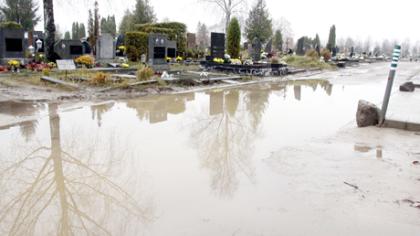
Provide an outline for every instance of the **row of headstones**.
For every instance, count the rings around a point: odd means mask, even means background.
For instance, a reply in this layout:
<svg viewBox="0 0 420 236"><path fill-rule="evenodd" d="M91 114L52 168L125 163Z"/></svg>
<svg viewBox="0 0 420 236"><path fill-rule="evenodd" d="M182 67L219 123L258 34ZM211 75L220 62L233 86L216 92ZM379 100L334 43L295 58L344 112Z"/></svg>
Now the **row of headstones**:
<svg viewBox="0 0 420 236"><path fill-rule="evenodd" d="M210 58L208 59L220 58L224 58L225 56L225 34L212 32L211 35L211 43ZM257 39L254 39L251 44L247 43L246 46L249 50L253 61L259 61L261 58L262 43ZM271 48L268 48L267 50L271 52ZM266 44L271 46L271 43Z"/></svg>
<svg viewBox="0 0 420 236"><path fill-rule="evenodd" d="M25 32L21 29L0 29L0 59L6 59L10 58L17 59L25 59L25 52L31 45L35 52L44 52L44 34L39 31L32 32L31 39L25 38ZM159 64L166 63L166 58L171 57L175 58L177 54L177 49L176 42L169 40L166 35L158 34L150 34L148 46L149 51L147 61L151 64ZM57 55L58 59L73 59L82 55L91 53L91 47L88 42L77 40L63 40L56 42L54 49ZM117 44L123 44L123 39L119 38L119 42L115 40L113 36L109 34L103 34L97 39L96 50L96 58L99 60L113 60L116 56L116 48Z"/></svg>

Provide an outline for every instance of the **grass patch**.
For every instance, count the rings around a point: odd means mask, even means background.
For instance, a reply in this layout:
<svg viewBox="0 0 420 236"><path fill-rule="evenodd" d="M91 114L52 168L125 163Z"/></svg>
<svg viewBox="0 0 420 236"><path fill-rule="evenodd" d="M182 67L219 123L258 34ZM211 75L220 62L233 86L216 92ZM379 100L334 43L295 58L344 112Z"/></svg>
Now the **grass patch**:
<svg viewBox="0 0 420 236"><path fill-rule="evenodd" d="M288 65L293 67L307 69L332 69L335 67L333 66L316 58L312 58L305 56L287 56L283 59Z"/></svg>

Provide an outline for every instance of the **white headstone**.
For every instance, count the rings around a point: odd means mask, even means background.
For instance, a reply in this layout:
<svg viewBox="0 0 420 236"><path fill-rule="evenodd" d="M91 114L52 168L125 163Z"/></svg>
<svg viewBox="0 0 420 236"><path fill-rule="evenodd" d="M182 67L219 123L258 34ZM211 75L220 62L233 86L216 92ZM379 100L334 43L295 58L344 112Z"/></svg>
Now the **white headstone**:
<svg viewBox="0 0 420 236"><path fill-rule="evenodd" d="M114 39L111 34L103 34L98 38L96 48L97 46L97 53L96 58L99 60L103 59L105 60L114 59L115 57L115 46Z"/></svg>

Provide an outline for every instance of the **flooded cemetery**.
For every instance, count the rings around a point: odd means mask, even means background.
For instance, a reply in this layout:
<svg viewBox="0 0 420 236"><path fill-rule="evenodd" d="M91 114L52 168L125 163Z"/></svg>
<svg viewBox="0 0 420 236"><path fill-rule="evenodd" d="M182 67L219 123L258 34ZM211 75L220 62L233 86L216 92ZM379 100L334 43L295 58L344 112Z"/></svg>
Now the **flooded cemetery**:
<svg viewBox="0 0 420 236"><path fill-rule="evenodd" d="M342 20L327 19L331 24L304 28L293 16L291 22L272 11L278 4L272 0L185 1L185 16L168 14L164 9L184 10L175 2L133 0L122 9L118 1L24 0L15 4L11 1L0 1L0 235L292 235L420 235L420 223L420 50L419 35L385 36L375 29L363 37L347 28ZM327 32L316 32L314 38L308 36L314 29ZM294 33L292 23L297 25Z"/></svg>

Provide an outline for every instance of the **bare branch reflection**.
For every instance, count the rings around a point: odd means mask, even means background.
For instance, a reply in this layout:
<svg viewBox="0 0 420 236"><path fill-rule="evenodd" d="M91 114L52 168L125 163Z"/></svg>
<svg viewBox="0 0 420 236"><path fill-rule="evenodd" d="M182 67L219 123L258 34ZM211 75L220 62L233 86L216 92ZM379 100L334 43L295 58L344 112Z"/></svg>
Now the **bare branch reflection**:
<svg viewBox="0 0 420 236"><path fill-rule="evenodd" d="M61 144L60 121L56 104L50 104L48 108L49 113L51 147L43 146L37 148L18 160L14 157L9 158L1 164L6 166L0 169L0 184L2 195L0 202L0 234L17 235L117 235L129 234L137 231L133 229L154 219L153 207L148 204L140 204L127 192L109 177L116 162L113 151L105 150L91 150L86 152L64 151Z"/></svg>
<svg viewBox="0 0 420 236"><path fill-rule="evenodd" d="M193 120L193 130L191 137L198 149L202 166L211 171L211 187L215 193L221 196L230 197L234 194L237 189L239 184L238 175L242 174L252 182L254 181L255 173L255 168L252 162L251 155L253 151L253 142L257 132L252 115L246 109L246 104L242 101L249 95L234 89L229 91L215 92L209 92L210 104L209 109L210 117L206 114L201 114Z"/></svg>

